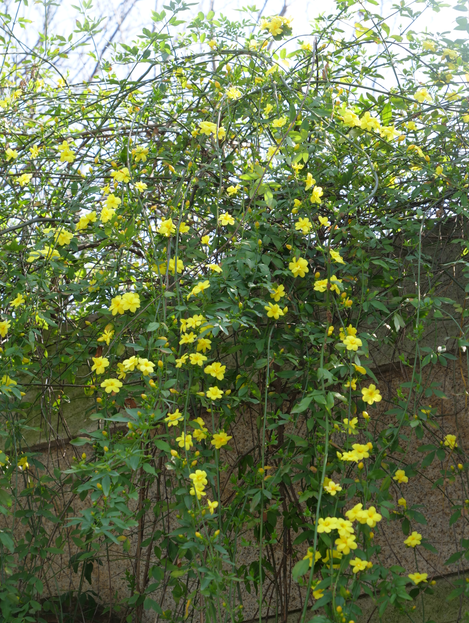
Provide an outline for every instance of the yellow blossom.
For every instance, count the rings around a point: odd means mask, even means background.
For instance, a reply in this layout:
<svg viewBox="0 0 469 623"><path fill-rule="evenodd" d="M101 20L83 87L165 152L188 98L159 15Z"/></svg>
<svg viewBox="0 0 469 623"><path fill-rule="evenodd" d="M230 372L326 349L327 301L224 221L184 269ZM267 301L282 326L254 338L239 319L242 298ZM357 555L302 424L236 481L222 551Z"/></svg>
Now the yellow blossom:
<svg viewBox="0 0 469 623"><path fill-rule="evenodd" d="M205 367L204 372L219 380L223 380L226 369L226 365L222 365L220 362L215 362Z"/></svg>
<svg viewBox="0 0 469 623"><path fill-rule="evenodd" d="M324 483L324 488L331 496L335 496L338 491L339 493L342 489L341 485L333 482L332 480L329 480L328 484Z"/></svg>
<svg viewBox="0 0 469 623"><path fill-rule="evenodd" d="M369 563L365 560L359 559L357 556L357 558L350 560L350 564L352 567L352 572L356 574L357 573L366 569Z"/></svg>
<svg viewBox="0 0 469 623"><path fill-rule="evenodd" d="M193 366L194 365L202 366L203 364L207 359L207 357L199 353L191 353L190 356L190 362Z"/></svg>
<svg viewBox="0 0 469 623"><path fill-rule="evenodd" d="M224 392L217 387L215 386L216 387L211 387L207 390L206 395L210 400L217 400L221 398L222 398Z"/></svg>
<svg viewBox="0 0 469 623"><path fill-rule="evenodd" d="M289 264L289 268L295 278L299 276L299 277L303 278L308 271L309 273L308 263L306 259L299 257L298 260L294 256L292 260Z"/></svg>
<svg viewBox="0 0 469 623"><path fill-rule="evenodd" d="M214 512L218 506L218 501L213 501L213 502L208 499L207 498L207 503L208 509L211 515L215 514L214 513Z"/></svg>
<svg viewBox="0 0 469 623"><path fill-rule="evenodd" d="M424 573L414 572L416 573L410 574L407 576L417 585L421 582L427 582L428 574Z"/></svg>
<svg viewBox="0 0 469 623"><path fill-rule="evenodd" d="M222 226L232 225L235 223L234 219L229 213L225 212L219 216L218 221Z"/></svg>
<svg viewBox="0 0 469 623"><path fill-rule="evenodd" d="M176 441L181 448L185 448L185 450L189 450L193 447L192 436L189 434L186 435L183 431L180 436L176 438Z"/></svg>
<svg viewBox="0 0 469 623"><path fill-rule="evenodd" d="M25 301L25 300L24 296L20 293L10 302L10 306L16 308L23 304Z"/></svg>
<svg viewBox="0 0 469 623"><path fill-rule="evenodd" d="M105 357L94 357L92 358L93 362L93 365L91 369L92 371L96 371L97 374L103 374L105 370L106 367L109 366L109 360Z"/></svg>
<svg viewBox="0 0 469 623"><path fill-rule="evenodd" d="M2 337L6 337L6 336L11 324L11 321L7 320L3 320L5 321L0 321L0 336Z"/></svg>
<svg viewBox="0 0 469 623"><path fill-rule="evenodd" d="M449 434L445 436L444 441L444 445L448 447L452 450L458 447L458 445L456 442L456 436L454 435Z"/></svg>
<svg viewBox="0 0 469 623"><path fill-rule="evenodd" d="M358 338L352 335L348 335L343 339L343 343L348 351L357 351L362 345L362 341Z"/></svg>
<svg viewBox="0 0 469 623"><path fill-rule="evenodd" d="M313 177L311 173L308 173L307 176L305 184L305 191L309 190L310 188L316 184L316 180Z"/></svg>
<svg viewBox="0 0 469 623"><path fill-rule="evenodd" d="M284 312L277 303L273 304L269 302L267 306L263 308L267 311L267 316L276 320L280 317L284 315Z"/></svg>
<svg viewBox="0 0 469 623"><path fill-rule="evenodd" d="M111 173L111 177L113 177L116 182L121 182L128 183L130 180L130 173L128 168L126 167L125 167L117 171L112 171Z"/></svg>
<svg viewBox="0 0 469 623"><path fill-rule="evenodd" d="M110 392L118 393L123 385L118 379L116 379L110 378L112 379L107 379L101 383L101 387L104 388L106 393L112 393Z"/></svg>
<svg viewBox="0 0 469 623"><path fill-rule="evenodd" d="M210 350L211 344L211 340L207 338L199 338L197 344L197 351L203 351L204 353L208 350Z"/></svg>
<svg viewBox="0 0 469 623"><path fill-rule="evenodd" d="M162 220L157 231L161 234L167 237L168 237L174 234L176 230L176 227L173 222L171 218L167 219L162 219Z"/></svg>
<svg viewBox="0 0 469 623"><path fill-rule="evenodd" d="M370 405L371 405L375 402L380 402L382 399L380 392L374 384L370 384L370 386L361 390L362 392L362 397L363 401Z"/></svg>
<svg viewBox="0 0 469 623"><path fill-rule="evenodd" d="M31 180L32 176L32 174L24 173L19 178L18 176L17 181L21 187L25 186L27 183L28 185Z"/></svg>
<svg viewBox="0 0 469 623"><path fill-rule="evenodd" d="M270 296L272 298L277 302L286 295L285 290L283 284L281 284L277 286L274 286Z"/></svg>
<svg viewBox="0 0 469 623"><path fill-rule="evenodd" d="M311 195L310 199L311 203L321 204L321 198L323 195L323 191L322 187L316 186L314 186L312 195Z"/></svg>
<svg viewBox="0 0 469 623"><path fill-rule="evenodd" d="M409 536L404 542L404 543L407 547L411 547L414 548L419 545L420 545L422 540L422 536L419 532L413 531Z"/></svg>
<svg viewBox="0 0 469 623"><path fill-rule="evenodd" d="M318 216L318 219L321 225L325 227L329 227L331 224L327 218L327 217Z"/></svg>
<svg viewBox="0 0 469 623"><path fill-rule="evenodd" d="M222 431L219 432L214 434L212 439L211 444L215 446L216 449L219 449L227 444L230 439L232 439L232 436L228 436L226 432Z"/></svg>
<svg viewBox="0 0 469 623"><path fill-rule="evenodd" d="M431 101L431 98L426 88L420 88L414 95L415 99L420 103L424 103L426 100Z"/></svg>
<svg viewBox="0 0 469 623"><path fill-rule="evenodd" d="M404 470L398 469L400 470L397 470L393 478L396 481L401 484L407 484L409 479L406 475Z"/></svg>
<svg viewBox="0 0 469 623"><path fill-rule="evenodd" d="M275 128L279 128L283 127L286 123L287 122L287 118L288 117L284 116L282 117L281 117L272 121L272 127Z"/></svg>
<svg viewBox="0 0 469 623"><path fill-rule="evenodd" d="M167 417L163 420L168 424L168 428L172 426L174 426L178 425L181 420L183 420L183 416L180 412L178 408L172 413L168 412Z"/></svg>
<svg viewBox="0 0 469 623"><path fill-rule="evenodd" d="M296 222L295 227L295 229L302 232L302 233L306 235L307 234L311 231L312 227L312 223L310 222L308 218L301 218Z"/></svg>

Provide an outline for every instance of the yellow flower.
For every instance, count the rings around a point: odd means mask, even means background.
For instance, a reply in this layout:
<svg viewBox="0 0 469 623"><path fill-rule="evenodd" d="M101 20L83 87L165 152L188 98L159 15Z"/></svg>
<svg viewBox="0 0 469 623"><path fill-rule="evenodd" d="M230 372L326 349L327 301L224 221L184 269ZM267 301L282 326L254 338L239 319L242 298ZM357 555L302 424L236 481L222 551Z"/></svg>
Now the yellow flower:
<svg viewBox="0 0 469 623"><path fill-rule="evenodd" d="M299 231L301 230L303 234L307 234L311 231L312 225L308 218L301 218L296 222L295 227L295 229Z"/></svg>
<svg viewBox="0 0 469 623"><path fill-rule="evenodd" d="M269 104L266 105L264 111L264 116L268 116L271 112L273 109L273 105L269 103Z"/></svg>
<svg viewBox="0 0 469 623"><path fill-rule="evenodd" d="M287 118L288 117L284 116L282 117L281 117L272 121L272 127L275 128L279 128L283 127L286 123L287 122Z"/></svg>
<svg viewBox="0 0 469 623"><path fill-rule="evenodd" d="M386 140L390 141L399 136L399 132L392 126L388 126L384 127L381 127L380 134L381 137L386 139Z"/></svg>
<svg viewBox="0 0 469 623"><path fill-rule="evenodd" d="M102 223L106 223L110 221L115 215L115 210L106 206L105 205L102 209L101 214L101 219Z"/></svg>
<svg viewBox="0 0 469 623"><path fill-rule="evenodd" d="M237 194L240 189L240 185L235 185L237 186L230 186L227 188L227 192L229 196L232 196Z"/></svg>
<svg viewBox="0 0 469 623"><path fill-rule="evenodd" d="M214 445L216 449L220 449L221 447L226 445L231 438L232 440L232 436L228 436L226 432L222 431L219 432L221 433L216 433L214 434L212 439L211 444Z"/></svg>
<svg viewBox="0 0 469 623"><path fill-rule="evenodd" d="M393 478L396 481L401 484L407 484L409 479L406 475L404 470L398 469L400 470L397 470Z"/></svg>
<svg viewBox="0 0 469 623"><path fill-rule="evenodd" d="M0 336L2 337L6 337L8 331L11 324L11 321L7 320L5 321L0 321Z"/></svg>
<svg viewBox="0 0 469 623"><path fill-rule="evenodd" d="M338 252L334 250L330 249L330 255L333 261L337 263L344 264L346 264L345 263L339 252Z"/></svg>
<svg viewBox="0 0 469 623"><path fill-rule="evenodd" d="M19 178L18 176L17 181L20 185L22 187L29 183L31 181L32 175L33 174L29 174L25 173L26 174L22 174Z"/></svg>
<svg viewBox="0 0 469 623"><path fill-rule="evenodd" d="M230 214L225 212L219 216L218 221L222 226L231 225L233 225L235 221L234 220L234 219Z"/></svg>
<svg viewBox="0 0 469 623"><path fill-rule="evenodd" d="M208 499L207 500L208 509L211 515L215 514L214 513L214 512L218 506L218 501L213 501L213 502Z"/></svg>
<svg viewBox="0 0 469 623"><path fill-rule="evenodd" d="M207 438L207 435L208 431L202 418L198 417L193 421L198 423L200 427L201 428L196 428L193 433L193 435L199 442Z"/></svg>
<svg viewBox="0 0 469 623"><path fill-rule="evenodd" d="M122 362L123 366L126 371L133 371L138 365L138 361L139 361L138 357L134 356L130 357L130 358L126 359Z"/></svg>
<svg viewBox="0 0 469 623"><path fill-rule="evenodd" d="M222 273L223 271L222 269L219 265L211 263L209 264L207 264L207 268L209 268L214 272L218 273Z"/></svg>
<svg viewBox="0 0 469 623"><path fill-rule="evenodd" d="M132 149L132 154L134 157L136 162L143 161L141 162L146 162L149 150L150 149L139 146L135 147L137 148Z"/></svg>
<svg viewBox="0 0 469 623"><path fill-rule="evenodd" d="M273 291L271 292L270 297L272 298L277 302L286 295L284 287L281 283L280 285L273 287Z"/></svg>
<svg viewBox="0 0 469 623"><path fill-rule="evenodd" d="M207 477L206 479L207 473L203 470L196 470L195 472L190 474L189 477L192 481L193 485L196 489L203 489L208 483Z"/></svg>
<svg viewBox="0 0 469 623"><path fill-rule="evenodd" d="M123 385L118 379L114 379L110 378L112 379L107 379L101 383L101 387L104 388L106 393L110 393L113 392L118 393Z"/></svg>
<svg viewBox="0 0 469 623"><path fill-rule="evenodd" d="M338 491L339 493L342 489L343 488L339 485L341 484L334 483L331 479L326 485L324 482L324 488L330 495L335 496Z"/></svg>
<svg viewBox="0 0 469 623"><path fill-rule="evenodd" d="M186 435L183 431L180 436L176 438L176 441L181 448L185 448L185 450L189 450L193 447L192 436L189 434Z"/></svg>
<svg viewBox="0 0 469 623"><path fill-rule="evenodd" d="M186 333L182 336L180 341L179 344L187 344L192 343L196 340L197 336L194 332L189 332L191 333Z"/></svg>
<svg viewBox="0 0 469 623"><path fill-rule="evenodd" d="M456 436L454 435L449 434L445 436L444 441L444 445L448 447L452 450L458 447L458 445L456 442Z"/></svg>
<svg viewBox="0 0 469 623"><path fill-rule="evenodd" d="M99 337L97 341L100 342L105 342L107 346L110 342L115 332L111 329L105 328L103 334Z"/></svg>
<svg viewBox="0 0 469 623"><path fill-rule="evenodd" d="M46 245L43 250L33 251L30 252L30 256L27 258L27 262L32 262L41 257L41 256L48 260L57 258L60 259L61 257L58 251Z"/></svg>
<svg viewBox="0 0 469 623"><path fill-rule="evenodd" d="M424 573L414 572L416 573L410 574L407 576L417 585L421 582L427 582L428 574Z"/></svg>
<svg viewBox="0 0 469 623"><path fill-rule="evenodd" d="M329 227L331 224L327 218L327 217L318 216L318 219L321 225L325 227Z"/></svg>
<svg viewBox="0 0 469 623"><path fill-rule="evenodd" d="M217 44L215 40L211 40L207 42L209 46L210 46L212 50L213 49L215 48Z"/></svg>
<svg viewBox="0 0 469 623"><path fill-rule="evenodd" d="M335 544L337 547L337 551L345 555L349 554L351 550L357 549L356 539L355 535L349 534L351 535L343 535L339 536L339 538L335 540Z"/></svg>
<svg viewBox="0 0 469 623"><path fill-rule="evenodd" d="M321 198L323 195L323 191L322 187L316 186L314 186L312 195L311 195L310 199L311 203L321 204Z"/></svg>
<svg viewBox="0 0 469 623"><path fill-rule="evenodd" d="M111 173L111 177L113 177L116 182L121 182L128 183L130 180L130 173L128 168L126 167L125 167L117 171L112 171Z"/></svg>
<svg viewBox="0 0 469 623"><path fill-rule="evenodd" d="M303 558L303 560L309 560L309 566L311 569L313 562L313 557L314 549L310 547L310 549L309 547L307 553ZM314 562L316 563L317 561L321 559L321 555L319 551L316 551L314 558Z"/></svg>
<svg viewBox="0 0 469 623"><path fill-rule="evenodd" d="M435 52L437 47L435 42L430 40L425 40L424 42L423 40L422 46L423 50Z"/></svg>
<svg viewBox="0 0 469 623"><path fill-rule="evenodd" d="M273 304L269 302L267 306L263 307L267 312L267 316L276 320L280 319L278 318L282 316L283 316L285 312L283 311L277 303Z"/></svg>
<svg viewBox="0 0 469 623"><path fill-rule="evenodd" d="M407 547L411 547L414 548L419 545L421 544L422 536L421 534L415 531L413 531L409 537L404 541L404 543Z"/></svg>
<svg viewBox="0 0 469 623"><path fill-rule="evenodd" d="M356 371L362 374L366 374L366 369L360 365L352 364Z"/></svg>
<svg viewBox="0 0 469 623"><path fill-rule="evenodd" d="M320 533L330 533L332 530L337 529L337 518L333 517L327 517L325 518L319 518L317 532Z"/></svg>
<svg viewBox="0 0 469 623"><path fill-rule="evenodd" d="M23 304L25 301L25 299L23 295L19 293L10 303L10 306L16 308Z"/></svg>
<svg viewBox="0 0 469 623"><path fill-rule="evenodd" d="M109 360L105 357L94 357L92 358L93 362L93 365L91 369L92 371L96 371L97 374L101 374L104 373L106 367L109 366Z"/></svg>
<svg viewBox="0 0 469 623"><path fill-rule="evenodd" d="M226 94L228 99L233 100L239 99L242 95L242 93L237 87L233 86L227 90Z"/></svg>
<svg viewBox="0 0 469 623"><path fill-rule="evenodd" d="M362 392L362 397L363 401L370 405L371 405L375 402L380 402L382 399L380 392L374 384L370 384L370 386L361 390Z"/></svg>
<svg viewBox="0 0 469 623"><path fill-rule="evenodd" d="M204 353L208 350L210 350L211 344L211 340L207 338L199 338L197 344L197 351L203 351Z"/></svg>
<svg viewBox="0 0 469 623"><path fill-rule="evenodd" d="M123 315L125 311L125 307L121 295L118 295L112 299L111 302L110 308L109 308L112 313L113 317L114 316L118 313Z"/></svg>
<svg viewBox="0 0 469 623"><path fill-rule="evenodd" d="M351 510L347 511L346 512L345 514L351 522L358 520L360 513L362 512L363 506L361 503L356 504Z"/></svg>
<svg viewBox="0 0 469 623"><path fill-rule="evenodd" d="M420 103L424 103L426 100L431 101L431 98L426 88L420 88L414 95L415 99Z"/></svg>
<svg viewBox="0 0 469 623"><path fill-rule="evenodd" d="M350 127L355 127L360 126L360 120L357 114L351 110L347 109L346 109L342 117L344 124Z"/></svg>
<svg viewBox="0 0 469 623"><path fill-rule="evenodd" d="M210 287L210 283L207 279L206 281L200 282L196 285L188 295L187 298L190 298L191 296L195 296L203 292Z"/></svg>
<svg viewBox="0 0 469 623"><path fill-rule="evenodd" d="M366 524L370 527L375 527L377 523L381 521L382 517L379 513L377 513L375 508L376 507L372 506L368 509L364 509L358 513L357 520L362 524Z"/></svg>
<svg viewBox="0 0 469 623"><path fill-rule="evenodd" d="M331 336L334 331L334 326L329 326L328 329L328 336Z"/></svg>
<svg viewBox="0 0 469 623"><path fill-rule="evenodd" d="M209 246L210 244L210 239L209 235L203 235L201 239L201 244L204 245Z"/></svg>
<svg viewBox="0 0 469 623"><path fill-rule="evenodd" d="M204 122L199 122L200 131L201 133L206 135L215 134L216 132L216 124L211 122L203 121Z"/></svg>
<svg viewBox="0 0 469 623"><path fill-rule="evenodd" d="M193 366L194 365L202 366L203 364L207 359L207 357L199 353L191 353L190 356L190 362Z"/></svg>
<svg viewBox="0 0 469 623"><path fill-rule="evenodd" d="M38 145L33 145L30 149L31 158L33 159L37 158L39 154L40 148Z"/></svg>
<svg viewBox="0 0 469 623"><path fill-rule="evenodd" d="M303 278L308 271L309 273L308 263L306 259L299 257L298 260L294 256L292 260L289 264L289 268L295 278L299 276Z"/></svg>
<svg viewBox="0 0 469 623"><path fill-rule="evenodd" d="M138 370L142 372L143 376L148 376L148 375L153 373L155 364L147 359L145 358L139 358L138 363Z"/></svg>
<svg viewBox="0 0 469 623"><path fill-rule="evenodd" d="M350 565L352 566L352 570L355 574L366 569L368 565L368 563L366 560L362 560L357 557L357 558L350 560Z"/></svg>
<svg viewBox="0 0 469 623"><path fill-rule="evenodd" d="M146 183L142 182L136 182L135 184L135 188L141 193L145 191L148 187Z"/></svg>
<svg viewBox="0 0 469 623"><path fill-rule="evenodd" d="M127 292L122 297L122 302L125 311L130 310L133 314L140 306L140 299L138 294L131 292Z"/></svg>
<svg viewBox="0 0 469 623"><path fill-rule="evenodd" d="M166 418L163 420L168 424L168 428L172 426L174 426L178 425L181 420L183 419L183 415L180 413L179 409L177 409L172 413L168 413Z"/></svg>
<svg viewBox="0 0 469 623"><path fill-rule="evenodd" d="M343 339L343 343L348 351L357 351L359 347L363 346L362 345L362 341L358 338L352 335L348 335Z"/></svg>
<svg viewBox="0 0 469 623"><path fill-rule="evenodd" d="M360 119L360 125L361 129L370 131L375 130L379 130L381 126L379 120L375 118L371 117L369 111L366 111Z"/></svg>
<svg viewBox="0 0 469 623"><path fill-rule="evenodd" d="M307 176L305 184L305 191L309 190L311 187L315 185L316 181L313 177L311 173L308 173Z"/></svg>
<svg viewBox="0 0 469 623"><path fill-rule="evenodd" d="M123 201L111 193L106 199L106 207L110 210L114 210L119 207L122 202Z"/></svg>
<svg viewBox="0 0 469 623"><path fill-rule="evenodd" d="M407 503L405 499L404 498L400 498L398 501L398 505L403 507L405 510L407 507Z"/></svg>
<svg viewBox="0 0 469 623"><path fill-rule="evenodd" d="M223 380L226 369L226 365L222 365L220 362L215 362L205 367L204 372L219 380Z"/></svg>
<svg viewBox="0 0 469 623"><path fill-rule="evenodd" d="M220 399L223 395L224 392L217 387L210 387L206 393L206 396L211 400L215 400Z"/></svg>
<svg viewBox="0 0 469 623"><path fill-rule="evenodd" d="M324 595L324 589L320 589L316 588L320 581L316 581L311 586L313 598L317 600L321 599Z"/></svg>
<svg viewBox="0 0 469 623"><path fill-rule="evenodd" d="M5 152L7 161L13 160L17 158L18 158L18 153L17 151L10 148L7 148Z"/></svg>
<svg viewBox="0 0 469 623"><path fill-rule="evenodd" d="M182 358L176 358L175 360L176 364L176 368L181 368L183 364L185 364L188 359L188 355L186 354L185 354L180 357Z"/></svg>
<svg viewBox="0 0 469 623"><path fill-rule="evenodd" d="M348 418L344 418L343 422L348 433L349 434L355 433L356 427L358 423L358 418L355 417L350 420L350 422ZM352 388L355 389L357 388Z"/></svg>
<svg viewBox="0 0 469 623"><path fill-rule="evenodd" d="M78 231L82 230L87 228L88 224L92 222L96 222L97 218L96 211L92 211L92 212L85 215L81 216L75 228Z"/></svg>
<svg viewBox="0 0 469 623"><path fill-rule="evenodd" d="M310 43L304 43L300 46L301 48L301 49L305 51L312 52L313 50L313 45Z"/></svg>
<svg viewBox="0 0 469 623"><path fill-rule="evenodd" d="M176 230L176 227L173 222L171 218L167 219L162 219L161 223L157 231L161 234L167 237L168 237L174 234Z"/></svg>
<svg viewBox="0 0 469 623"><path fill-rule="evenodd" d="M118 377L118 379L125 379L127 375L123 363L119 362L117 365Z"/></svg>

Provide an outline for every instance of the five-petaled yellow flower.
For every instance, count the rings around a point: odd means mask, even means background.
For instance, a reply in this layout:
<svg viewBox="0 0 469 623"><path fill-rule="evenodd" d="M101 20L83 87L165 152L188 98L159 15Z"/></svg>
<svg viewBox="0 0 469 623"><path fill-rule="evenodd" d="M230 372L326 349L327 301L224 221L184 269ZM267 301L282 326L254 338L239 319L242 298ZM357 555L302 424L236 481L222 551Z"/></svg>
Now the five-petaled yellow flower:
<svg viewBox="0 0 469 623"><path fill-rule="evenodd" d="M361 390L362 392L362 397L363 401L370 405L376 402L380 402L382 399L380 392L374 384L370 384L370 386Z"/></svg>
<svg viewBox="0 0 469 623"><path fill-rule="evenodd" d="M301 231L302 233L306 235L307 234L311 231L312 227L312 223L310 222L308 218L299 218L299 219L295 224L295 228L297 231Z"/></svg>
<svg viewBox="0 0 469 623"><path fill-rule="evenodd" d="M306 259L299 257L298 260L294 256L292 260L289 264L289 268L295 278L299 276L299 277L303 278L308 271L309 273L308 263Z"/></svg>
<svg viewBox="0 0 469 623"><path fill-rule="evenodd" d="M358 338L357 337L352 335L348 335L343 339L343 343L346 347L347 350L352 351L357 351L359 347L363 346L362 345L362 341Z"/></svg>
<svg viewBox="0 0 469 623"><path fill-rule="evenodd" d="M421 582L427 582L428 574L424 573L414 572L416 573L410 574L408 576L416 585L420 583Z"/></svg>
<svg viewBox="0 0 469 623"><path fill-rule="evenodd" d="M106 367L109 366L109 360L105 357L94 357L92 358L93 362L92 371L96 371L97 374L103 374L105 370Z"/></svg>
<svg viewBox="0 0 469 623"><path fill-rule="evenodd" d="M404 484L408 483L409 478L406 475L404 470L398 469L400 470L397 470L393 478L395 480L400 484Z"/></svg>
<svg viewBox="0 0 469 623"><path fill-rule="evenodd" d="M223 446L227 444L230 439L232 439L232 436L227 435L227 433L223 431L219 431L221 432L214 434L212 439L211 444L215 446L216 449L220 449Z"/></svg>
<svg viewBox="0 0 469 623"><path fill-rule="evenodd" d="M285 307L283 311L277 303L273 304L270 301L267 306L263 307L267 312L267 316L276 320L277 320L286 313L285 311Z"/></svg>
<svg viewBox="0 0 469 623"><path fill-rule="evenodd" d="M224 392L217 387L215 386L216 387L211 387L207 390L206 395L209 399L214 400L220 399L223 395Z"/></svg>
<svg viewBox="0 0 469 623"><path fill-rule="evenodd" d="M113 392L118 393L123 385L118 379L110 378L112 379L107 379L101 383L101 387L104 388L106 393L110 393Z"/></svg>
<svg viewBox="0 0 469 623"><path fill-rule="evenodd" d="M411 547L414 548L419 545L420 545L422 540L422 536L419 532L413 531L409 536L404 542L404 543L407 547Z"/></svg>
<svg viewBox="0 0 469 623"><path fill-rule="evenodd" d="M232 225L235 223L234 219L230 214L225 212L219 216L218 221L222 226Z"/></svg>

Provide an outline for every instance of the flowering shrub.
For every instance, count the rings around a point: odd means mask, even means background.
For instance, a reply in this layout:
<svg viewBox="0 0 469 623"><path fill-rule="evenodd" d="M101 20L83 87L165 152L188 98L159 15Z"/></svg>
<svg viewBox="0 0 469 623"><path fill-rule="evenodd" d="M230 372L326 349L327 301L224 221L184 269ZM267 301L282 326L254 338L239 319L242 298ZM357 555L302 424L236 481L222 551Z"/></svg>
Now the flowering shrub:
<svg viewBox="0 0 469 623"><path fill-rule="evenodd" d="M296 24L279 16L237 23L201 13L177 32L179 4L154 16L154 31L144 30L137 44L117 46L101 77L88 84L71 84L47 61L4 66L2 77L3 190L1 200L0 390L2 426L0 510L5 520L0 535L2 621L36 621L58 606L56 576L76 572L72 595L79 601L93 582L92 570L120 560L128 590L110 593L104 607L128 621L142 621L146 611L167 620L242 621L246 591L258 608L257 616L288 610L292 580L298 585L303 622L360 621L360 594L371 595L381 616L390 605L409 612L417 595L433 590L426 553L439 553L423 532L429 518L404 497L413 479L429 477L452 509L449 525L467 523L467 465L458 429L439 421L437 403L446 396L428 371L455 361L466 384L467 196L467 99L463 97L469 51L465 42L391 31L381 16L355 2L338 2L337 15L318 19L311 31L289 40ZM54 421L63 417L68 395L77 389L89 398L81 433L71 441L76 456L64 469L50 469L24 439L31 427L40 425L53 440ZM383 524L403 528L398 548L416 553L411 566L387 564L379 537ZM384 351L398 354L405 379L390 391L380 368ZM427 249L436 230L439 240L452 236L449 257ZM447 564L469 557L469 540L461 538ZM441 291L448 273L460 290ZM394 10L404 18L414 10L404 3ZM355 33L345 37L339 24L355 24ZM450 596L467 594L463 581ZM59 563L68 552L71 565Z"/></svg>

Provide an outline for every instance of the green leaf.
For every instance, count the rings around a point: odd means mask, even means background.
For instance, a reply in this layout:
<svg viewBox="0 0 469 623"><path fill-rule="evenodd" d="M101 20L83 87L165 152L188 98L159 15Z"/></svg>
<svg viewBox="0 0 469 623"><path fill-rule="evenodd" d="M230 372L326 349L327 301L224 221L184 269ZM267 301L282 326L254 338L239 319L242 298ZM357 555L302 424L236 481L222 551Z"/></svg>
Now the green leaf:
<svg viewBox="0 0 469 623"><path fill-rule="evenodd" d="M309 566L310 563L309 558L306 558L296 563L292 570L292 575L294 580L297 581L297 580L308 572L310 567Z"/></svg>
<svg viewBox="0 0 469 623"><path fill-rule="evenodd" d="M295 405L292 410L291 413L301 413L305 411L309 406L313 399L312 395L307 397L303 398L299 404Z"/></svg>

